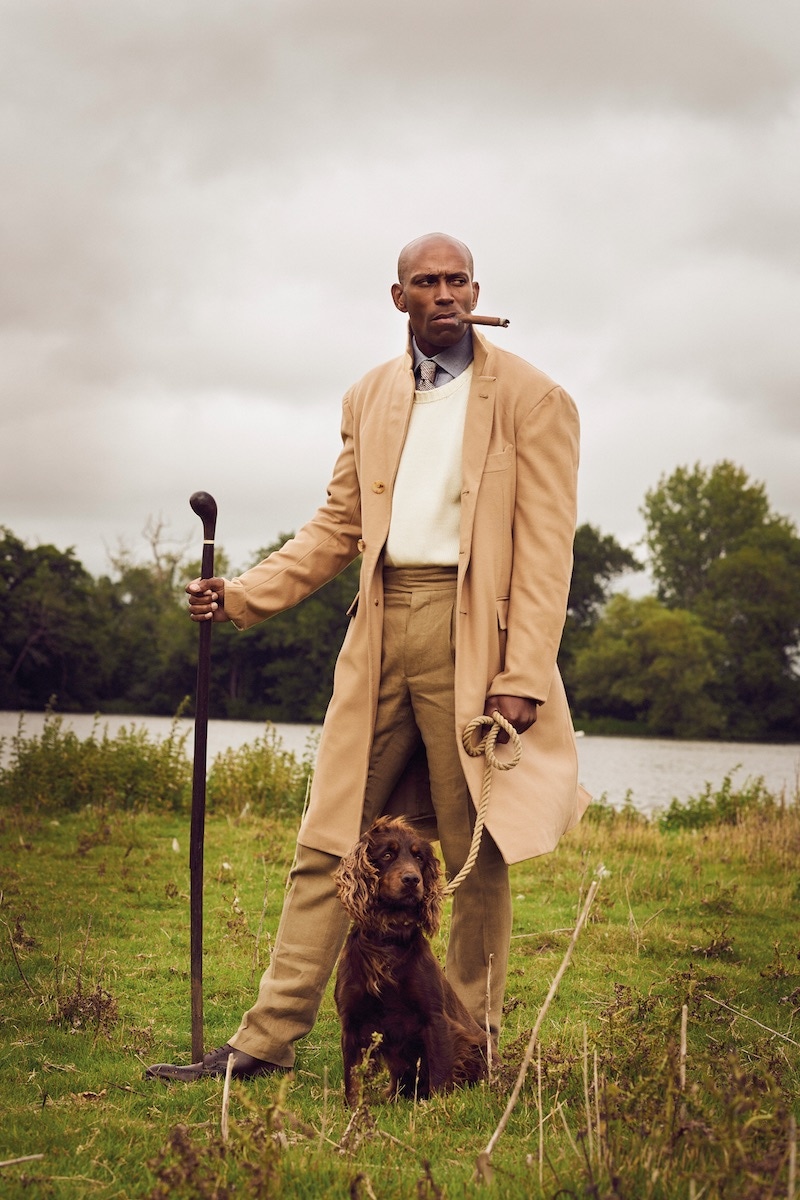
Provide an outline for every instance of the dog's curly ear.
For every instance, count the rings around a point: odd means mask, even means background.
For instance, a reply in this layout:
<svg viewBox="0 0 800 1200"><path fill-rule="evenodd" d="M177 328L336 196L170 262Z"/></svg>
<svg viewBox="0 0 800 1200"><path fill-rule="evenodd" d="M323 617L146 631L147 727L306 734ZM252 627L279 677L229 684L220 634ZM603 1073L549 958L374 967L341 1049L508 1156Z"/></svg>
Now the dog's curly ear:
<svg viewBox="0 0 800 1200"><path fill-rule="evenodd" d="M353 921L362 925L368 922L370 909L372 908L378 889L379 873L368 856L369 842L366 834L343 859L333 875L339 897L341 902Z"/></svg>
<svg viewBox="0 0 800 1200"><path fill-rule="evenodd" d="M430 844L426 842L424 852L424 857L422 869L423 883L423 896L420 923L424 933L430 937L436 934L439 928L441 918L443 898L443 884L441 878L439 862Z"/></svg>

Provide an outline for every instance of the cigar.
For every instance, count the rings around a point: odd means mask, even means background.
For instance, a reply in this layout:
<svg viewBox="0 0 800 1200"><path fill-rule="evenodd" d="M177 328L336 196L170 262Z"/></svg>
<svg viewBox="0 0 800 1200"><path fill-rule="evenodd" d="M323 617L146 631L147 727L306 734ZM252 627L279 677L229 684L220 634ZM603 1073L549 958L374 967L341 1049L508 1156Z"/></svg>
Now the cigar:
<svg viewBox="0 0 800 1200"><path fill-rule="evenodd" d="M474 313L464 313L459 315L459 319L469 324L500 327L507 328L510 323L509 319L492 316L479 315Z"/></svg>

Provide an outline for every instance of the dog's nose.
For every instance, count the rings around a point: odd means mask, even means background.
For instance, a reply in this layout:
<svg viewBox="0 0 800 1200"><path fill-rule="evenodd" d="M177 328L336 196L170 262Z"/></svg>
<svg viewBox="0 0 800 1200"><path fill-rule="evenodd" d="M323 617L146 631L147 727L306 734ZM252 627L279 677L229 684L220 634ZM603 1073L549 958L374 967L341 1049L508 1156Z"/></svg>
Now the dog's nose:
<svg viewBox="0 0 800 1200"><path fill-rule="evenodd" d="M419 885L421 881L421 876L416 872L403 872L402 879L403 884L410 887Z"/></svg>

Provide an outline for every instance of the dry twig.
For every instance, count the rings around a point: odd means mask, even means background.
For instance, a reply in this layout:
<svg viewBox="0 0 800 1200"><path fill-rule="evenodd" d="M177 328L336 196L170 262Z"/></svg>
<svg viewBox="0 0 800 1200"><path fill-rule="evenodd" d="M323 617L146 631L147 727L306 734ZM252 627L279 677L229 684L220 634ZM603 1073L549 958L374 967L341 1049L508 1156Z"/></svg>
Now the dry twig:
<svg viewBox="0 0 800 1200"><path fill-rule="evenodd" d="M484 1182L492 1182L491 1155L506 1126L519 1097L536 1045L541 1025L563 977L582 928L587 918L599 884L599 880L594 880L590 887L566 952L538 1015L513 1089L505 1110L495 1131L476 1161L476 1171L478 1179Z"/></svg>
<svg viewBox="0 0 800 1200"><path fill-rule="evenodd" d="M688 1005L684 1004L681 1011L680 1044L679 1083L681 1092L685 1091L686 1081L687 1039Z"/></svg>
<svg viewBox="0 0 800 1200"><path fill-rule="evenodd" d="M235 1055L232 1051L228 1056L223 1089L220 1128L221 1138L223 1142L227 1142L229 1134L229 1116L230 1086Z"/></svg>
<svg viewBox="0 0 800 1200"><path fill-rule="evenodd" d="M29 1155L2 1161L0 1161L0 1169L28 1162L41 1160L45 1157L43 1153L39 1153L37 1154Z"/></svg>
<svg viewBox="0 0 800 1200"><path fill-rule="evenodd" d="M34 991L23 971L17 953L16 948L14 944L12 932L7 923L3 922L6 926L8 934L10 947L18 970L21 978L31 995L35 995ZM5 1165L0 1162L0 1166Z"/></svg>
<svg viewBox="0 0 800 1200"><path fill-rule="evenodd" d="M749 1021L769 1033L784 1040L797 1047L800 1048L800 1043L792 1039L787 1035L780 1032L764 1024L749 1016L745 1013L731 1006L707 993L703 993L704 998L720 1006L733 1013L737 1016Z"/></svg>

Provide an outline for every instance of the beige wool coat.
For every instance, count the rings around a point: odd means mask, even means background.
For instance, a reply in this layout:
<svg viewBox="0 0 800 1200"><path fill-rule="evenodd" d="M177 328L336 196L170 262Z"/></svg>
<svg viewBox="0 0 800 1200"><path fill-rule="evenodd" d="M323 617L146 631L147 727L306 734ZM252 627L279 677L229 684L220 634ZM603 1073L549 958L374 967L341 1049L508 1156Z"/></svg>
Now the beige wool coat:
<svg viewBox="0 0 800 1200"><path fill-rule="evenodd" d="M535 367L488 342L473 329L474 359L463 444L455 667L456 729L463 767L476 807L480 799L485 759L468 757L461 744L461 732L471 719L482 714L487 694L519 695L541 701L536 724L522 736L522 758L515 770L494 773L487 826L508 864L553 850L561 835L578 821L590 797L578 785L574 731L556 659L564 622L572 565L579 435L578 415L570 397ZM406 354L371 371L343 397L342 446L324 504L292 540L225 587L225 611L241 630L290 607L330 580L361 552L360 588L335 670L333 694L324 723L309 807L299 834L300 843L341 857L358 839L380 675L383 608L382 553L389 529L393 487L412 408L415 388L409 339ZM390 811L407 813L435 837L424 757L411 765L390 804Z"/></svg>

